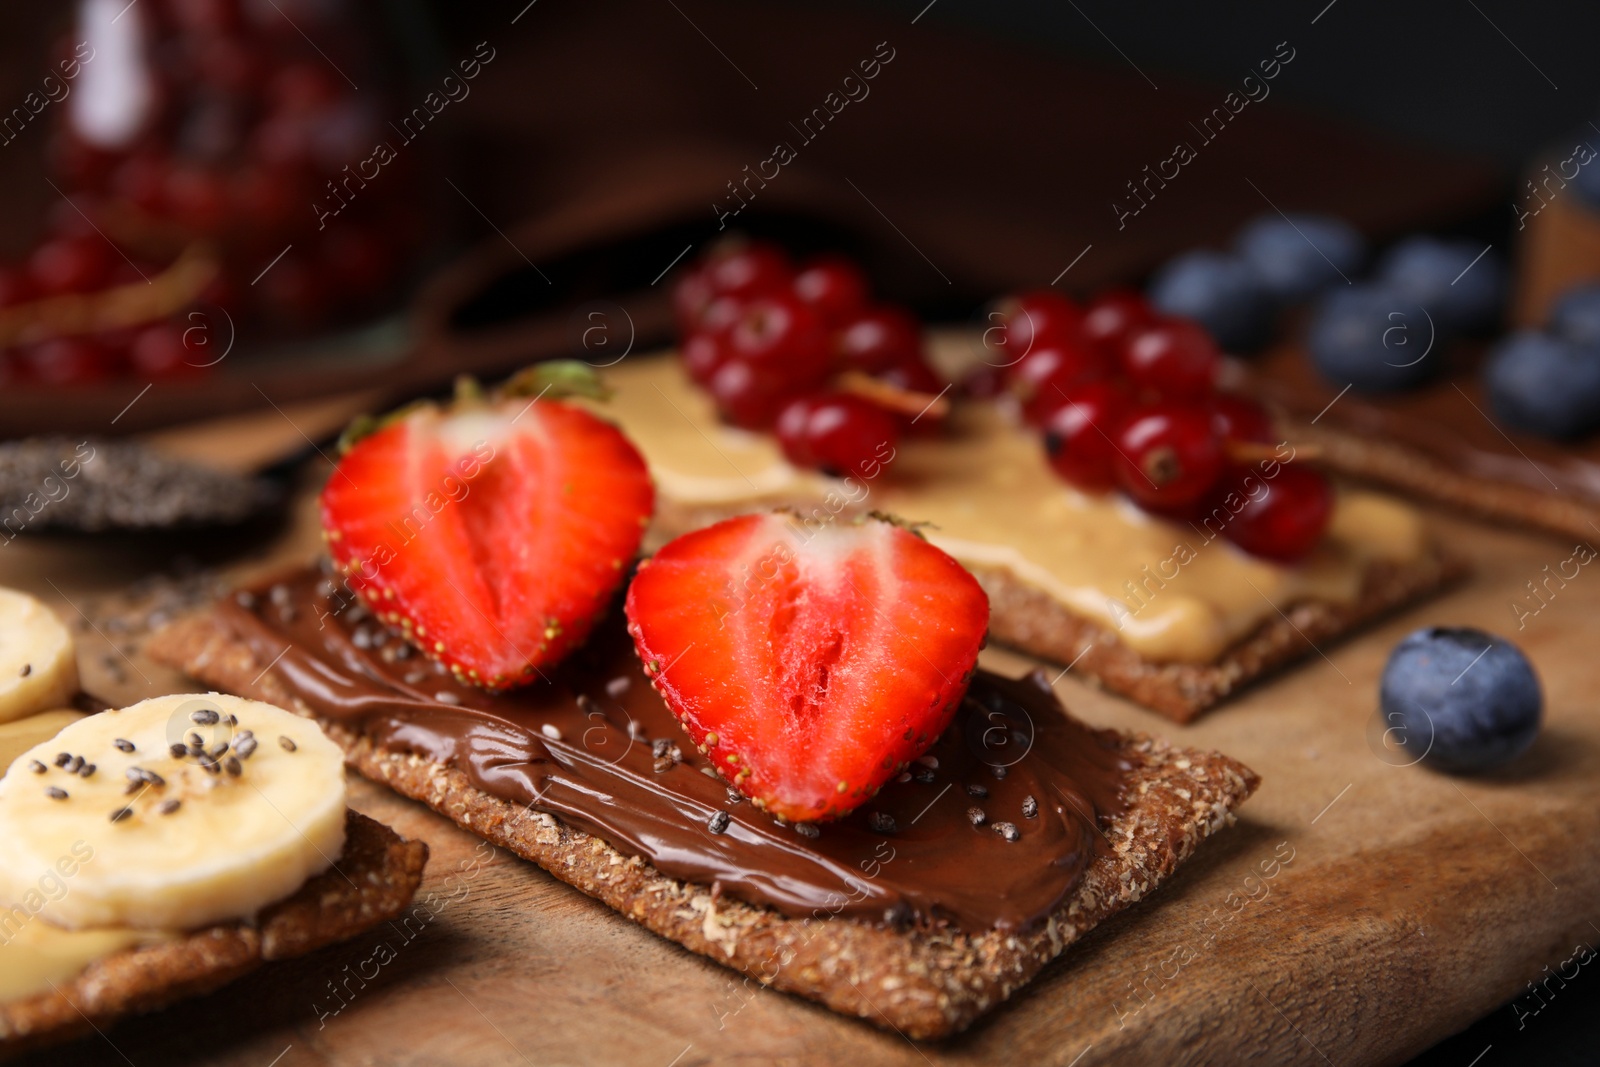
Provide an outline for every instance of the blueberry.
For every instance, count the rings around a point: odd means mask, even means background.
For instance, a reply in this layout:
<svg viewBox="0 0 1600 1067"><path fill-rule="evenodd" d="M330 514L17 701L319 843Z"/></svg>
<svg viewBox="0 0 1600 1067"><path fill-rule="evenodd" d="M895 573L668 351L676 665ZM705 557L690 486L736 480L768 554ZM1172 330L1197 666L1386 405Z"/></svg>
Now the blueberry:
<svg viewBox="0 0 1600 1067"><path fill-rule="evenodd" d="M1254 267L1264 283L1277 299L1286 302L1304 300L1329 285L1345 281L1359 271L1367 255L1366 241L1358 232L1341 220L1330 216L1307 214L1284 216L1275 213L1258 217L1243 229L1236 240L1237 252Z"/></svg>
<svg viewBox="0 0 1600 1067"><path fill-rule="evenodd" d="M1332 289L1318 305L1308 330L1307 345L1312 361L1330 383L1340 387L1350 383L1357 391L1378 393L1404 390L1420 384L1433 375L1443 359L1443 342L1426 312L1419 304L1385 287L1366 284Z"/></svg>
<svg viewBox="0 0 1600 1067"><path fill-rule="evenodd" d="M1591 345L1600 344L1600 283L1593 282L1568 289L1550 312L1548 328L1553 333L1580 344Z"/></svg>
<svg viewBox="0 0 1600 1067"><path fill-rule="evenodd" d="M1514 428L1552 438L1567 439L1582 436L1600 425L1600 346L1580 345L1562 338L1530 331L1517 332L1493 347L1484 369L1484 381L1494 413Z"/></svg>
<svg viewBox="0 0 1600 1067"><path fill-rule="evenodd" d="M1490 327L1499 319L1508 287L1506 269L1498 254L1473 241L1417 236L1401 241L1384 256L1377 269L1377 279L1425 306L1445 333L1477 332Z"/></svg>
<svg viewBox="0 0 1600 1067"><path fill-rule="evenodd" d="M1402 736L1426 750L1423 761L1449 772L1480 770L1506 763L1528 749L1539 731L1542 713L1542 691L1532 666L1515 644L1478 630L1463 628L1426 628L1411 633L1392 651L1380 682L1380 702L1385 721Z"/></svg>
<svg viewBox="0 0 1600 1067"><path fill-rule="evenodd" d="M1154 277L1148 294L1151 304L1163 313L1195 319L1208 330L1223 349L1242 353L1258 349L1271 337L1276 315L1274 300L1253 268L1238 256L1210 250L1195 250L1183 254L1168 262Z"/></svg>
<svg viewBox="0 0 1600 1067"><path fill-rule="evenodd" d="M1579 170L1572 180L1573 184L1582 200L1586 201L1591 207L1600 205L1600 166L1594 165L1597 161L1591 157L1588 161L1578 163ZM1523 200L1523 208L1528 209L1537 208L1541 211L1543 202L1549 198L1552 191L1540 181L1538 185L1538 194L1526 191L1526 186L1521 187L1518 194ZM1577 163L1576 152L1572 160ZM1558 167L1552 166L1551 171L1556 171ZM1559 185L1555 191L1559 191Z"/></svg>

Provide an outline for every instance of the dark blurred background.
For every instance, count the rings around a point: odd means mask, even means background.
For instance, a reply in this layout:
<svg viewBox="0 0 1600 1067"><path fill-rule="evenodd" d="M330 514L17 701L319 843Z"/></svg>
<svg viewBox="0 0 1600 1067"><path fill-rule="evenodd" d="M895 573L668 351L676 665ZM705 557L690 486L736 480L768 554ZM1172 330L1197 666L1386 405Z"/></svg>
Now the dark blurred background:
<svg viewBox="0 0 1600 1067"><path fill-rule="evenodd" d="M488 373L572 349L575 315L598 299L624 309L639 344L668 341L662 273L684 250L702 249L726 227L778 238L799 252L836 247L861 259L879 291L937 321L967 321L996 292L1055 281L1070 293L1137 280L1177 249L1225 241L1244 220L1275 208L1339 213L1379 241L1421 229L1470 231L1516 255L1511 233L1518 176L1538 152L1588 128L1600 91L1600 74L1586 52L1600 23L1596 6L1483 2L1131 5L1094 2L983 4L967 0L822 4L631 0L582 5L553 0L454 5L432 0L138 0L129 10L188 35L185 54L214 58L215 10L233 10L232 45L286 50L362 108L382 135L478 49L492 55L464 98L447 106L389 170L332 229L352 270L316 258L303 235L289 258L252 283L289 239L231 249L231 287L248 305L237 328L241 355L386 319L406 331L364 336L365 363L341 362L328 343L263 387L280 401L351 387L375 365L391 366L395 388L426 389L462 368ZM0 263L26 261L47 227L76 223L81 197L53 161L66 106L55 106L0 150ZM0 106L22 99L46 73L51 51L74 38L72 5L0 11ZM219 366L204 395L217 412L260 403L255 388L235 377L241 358ZM820 133L802 125L876 53L891 57ZM383 252L382 300L346 289L373 256L369 240L405 234L405 249ZM172 420L182 411L182 385L153 394L119 429ZM77 409L102 424L126 402L126 388L79 392ZM295 189L289 208L294 226L313 223L325 170ZM373 61L351 60L338 20L371 28ZM1181 140L1199 153L1170 184L1150 178ZM769 184L749 177L784 141L797 155ZM24 351L21 373L0 378L26 391L50 365ZM1232 94L1249 98L1220 133L1200 129ZM334 148L325 166L359 162L373 133ZM0 411L0 432L26 430L34 400ZM282 97L271 73L260 75L260 100Z"/></svg>

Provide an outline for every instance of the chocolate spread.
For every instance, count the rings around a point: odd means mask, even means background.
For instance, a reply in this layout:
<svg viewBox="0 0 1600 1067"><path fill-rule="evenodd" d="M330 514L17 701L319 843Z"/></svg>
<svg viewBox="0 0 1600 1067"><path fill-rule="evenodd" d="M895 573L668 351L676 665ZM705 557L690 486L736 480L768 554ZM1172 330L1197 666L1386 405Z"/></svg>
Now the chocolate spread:
<svg viewBox="0 0 1600 1067"><path fill-rule="evenodd" d="M587 644L531 685L496 695L463 685L405 645L321 572L308 568L223 601L219 615L314 713L357 728L386 749L414 753L465 772L475 786L496 797L554 816L671 876L797 917L842 915L874 922L944 924L973 932L1024 929L1042 920L1076 887L1089 863L1109 848L1102 829L1123 807L1122 787L1130 769L1111 732L1093 731L1067 718L1041 675L1011 680L979 669L951 726L921 759L845 819L821 825L785 824L756 809L715 776L644 675L618 611L597 627Z"/></svg>

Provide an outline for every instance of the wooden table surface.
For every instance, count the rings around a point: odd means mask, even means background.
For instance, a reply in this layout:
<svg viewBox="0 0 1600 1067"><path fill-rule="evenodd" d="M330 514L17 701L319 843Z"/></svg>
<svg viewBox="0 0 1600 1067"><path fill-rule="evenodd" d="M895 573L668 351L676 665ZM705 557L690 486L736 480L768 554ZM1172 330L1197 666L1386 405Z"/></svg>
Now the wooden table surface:
<svg viewBox="0 0 1600 1067"><path fill-rule="evenodd" d="M1103 926L999 1010L953 1041L920 1045L776 992L747 993L734 974L648 933L512 855L492 850L426 808L354 780L351 803L433 849L410 939L391 927L256 974L208 997L131 1022L31 1062L260 1067L375 1064L689 1067L707 1063L872 1064L1046 1064L1259 1062L1349 1065L1399 1063L1561 968L1578 941L1600 946L1600 708L1600 658L1593 653L1600 575L1583 569L1518 631L1514 609L1530 582L1572 555L1572 545L1436 516L1442 537L1477 566L1474 578L1451 593L1333 647L1190 726L1182 728L1065 676L1056 688L1073 712L1095 724L1150 731L1236 755L1265 779L1239 818L1152 898ZM1410 629L1429 623L1477 626L1513 637L1532 658L1546 686L1547 725L1531 753L1493 776L1452 778L1415 766L1372 740L1377 680L1389 648ZM87 688L114 701L181 689L181 678L109 646L133 644L104 626L105 595L184 556L202 566L245 570L316 551L310 495L326 468L309 470L292 515L282 526L221 537L19 540L0 548L0 583L35 591L73 618L89 614L81 647ZM1022 671L1027 659L991 648L987 667Z"/></svg>

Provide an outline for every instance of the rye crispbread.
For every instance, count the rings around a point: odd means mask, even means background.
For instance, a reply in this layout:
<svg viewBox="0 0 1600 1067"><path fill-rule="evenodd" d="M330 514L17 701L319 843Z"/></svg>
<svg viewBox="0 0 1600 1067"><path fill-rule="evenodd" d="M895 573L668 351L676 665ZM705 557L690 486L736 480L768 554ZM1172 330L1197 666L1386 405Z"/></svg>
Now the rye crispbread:
<svg viewBox="0 0 1600 1067"><path fill-rule="evenodd" d="M59 989L0 1006L0 1059L91 1033L124 1016L149 1011L189 997L207 994L271 961L301 956L359 934L401 914L419 886L429 850L423 842L403 839L388 827L352 810L348 812L346 846L333 868L307 881L294 895L265 909L254 923L221 923L177 938L119 952L95 962Z"/></svg>
<svg viewBox="0 0 1600 1067"><path fill-rule="evenodd" d="M318 720L360 773L424 803L482 838L520 855L661 936L768 985L915 1038L938 1038L960 1031L1034 977L1043 966L1099 922L1149 893L1210 834L1232 822L1234 809L1254 791L1259 780L1251 770L1220 754L1180 749L1140 735L1124 735L1120 751L1134 764L1125 791L1128 808L1106 832L1112 850L1092 863L1079 885L1042 925L1025 933L989 932L974 934L916 927L897 928L837 917L797 920L765 907L714 896L712 888L667 877L639 858L625 856L598 838L481 791L460 771L417 756L379 748L346 725ZM174 624L151 640L151 655L221 689L277 704L315 718L273 671L215 615L201 615Z"/></svg>

